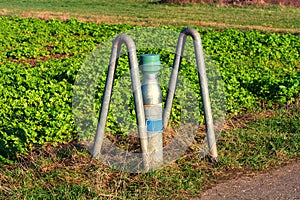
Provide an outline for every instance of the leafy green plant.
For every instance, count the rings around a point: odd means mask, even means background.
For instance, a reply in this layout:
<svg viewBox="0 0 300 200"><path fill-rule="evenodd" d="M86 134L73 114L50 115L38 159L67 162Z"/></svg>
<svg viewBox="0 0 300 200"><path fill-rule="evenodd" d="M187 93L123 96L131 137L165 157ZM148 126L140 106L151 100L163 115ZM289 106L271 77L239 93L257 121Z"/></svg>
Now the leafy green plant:
<svg viewBox="0 0 300 200"><path fill-rule="evenodd" d="M125 25L116 25L89 23L84 23L74 19L70 19L64 22L57 20L42 20L30 18L6 17L0 17L0 72L1 76L0 81L0 157L2 161L14 160L17 154L25 154L35 145L52 144L66 142L76 138L76 133L72 111L72 90L76 75L88 54L101 42L112 36L136 27ZM299 55L300 49L300 38L292 34L278 34L262 33L258 31L243 31L228 29L222 31L198 29L202 38L203 46L207 56L207 68L209 76L216 76L214 71L210 71L210 65L216 65L221 75L218 79L223 79L227 102L225 106L228 113L235 114L246 112L252 112L266 107L279 106L292 102L299 97L300 85L299 86L300 75L299 71L300 61ZM182 59L182 68L181 72L191 84L192 91L200 101L200 94L197 71L187 56ZM99 79L95 93L95 106L89 109L95 113L99 112L106 75L104 71ZM174 54L156 49L138 49L138 55L150 51L161 54L161 62L168 66L172 65ZM128 70L127 56L120 58L116 79L116 84ZM112 114L108 114L107 129L115 132L120 131ZM135 119L132 97L128 96L128 107L132 110L126 118L131 120ZM179 112L174 111L171 117L175 122L180 120ZM216 95L211 103L220 104ZM220 90L210 82L211 90ZM181 105L175 103L173 107L179 110ZM165 95L168 89L162 85L163 92ZM86 118L86 122L94 123L93 119ZM116 102L122 103L122 99L117 98ZM112 110L118 111L117 107L111 107ZM179 33L180 29L176 29Z"/></svg>

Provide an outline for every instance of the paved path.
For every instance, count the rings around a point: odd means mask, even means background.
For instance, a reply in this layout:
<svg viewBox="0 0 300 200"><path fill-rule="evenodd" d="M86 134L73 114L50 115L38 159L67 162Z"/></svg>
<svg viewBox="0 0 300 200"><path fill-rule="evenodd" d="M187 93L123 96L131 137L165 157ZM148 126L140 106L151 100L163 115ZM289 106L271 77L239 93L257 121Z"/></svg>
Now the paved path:
<svg viewBox="0 0 300 200"><path fill-rule="evenodd" d="M286 166L269 172L264 174L260 174L253 177L242 177L219 184L211 189L208 190L203 193L201 200L216 200L221 199L238 200L242 199L246 200L250 199L275 200L300 200L300 162L292 164Z"/></svg>

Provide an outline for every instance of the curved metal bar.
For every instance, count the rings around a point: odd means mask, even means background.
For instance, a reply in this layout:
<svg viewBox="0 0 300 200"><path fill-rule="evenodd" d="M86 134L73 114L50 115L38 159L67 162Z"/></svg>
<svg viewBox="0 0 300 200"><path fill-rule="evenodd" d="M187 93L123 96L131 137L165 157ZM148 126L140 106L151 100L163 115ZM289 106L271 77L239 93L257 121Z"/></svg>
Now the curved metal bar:
<svg viewBox="0 0 300 200"><path fill-rule="evenodd" d="M186 41L187 36L192 36L194 43L194 49L196 57L196 61L198 70L198 78L200 83L200 87L203 105L205 117L206 129L206 133L208 141L209 152L211 157L215 162L217 159L217 153L216 142L213 124L213 120L209 96L208 86L205 66L204 57L201 39L200 35L195 29L187 28L180 32L177 44L176 54L174 60L173 67L169 84L169 88L165 107L163 115L163 127L165 128L167 127L170 115L178 77L179 69L181 62L184 50L184 46Z"/></svg>
<svg viewBox="0 0 300 200"><path fill-rule="evenodd" d="M115 72L118 62L118 58L120 54L122 44L126 44L128 54L132 84L132 89L134 93L135 108L136 110L138 127L138 131L141 143L141 147L143 155L144 168L147 172L149 168L148 157L148 144L146 127L145 122L145 118L141 88L137 58L136 53L136 47L134 42L130 36L125 34L121 34L113 41L112 50L105 88L104 95L102 100L101 109L98 122L97 129L94 141L94 144L92 152L93 157L97 157L100 153L104 137L104 131L107 118L112 91L113 84Z"/></svg>

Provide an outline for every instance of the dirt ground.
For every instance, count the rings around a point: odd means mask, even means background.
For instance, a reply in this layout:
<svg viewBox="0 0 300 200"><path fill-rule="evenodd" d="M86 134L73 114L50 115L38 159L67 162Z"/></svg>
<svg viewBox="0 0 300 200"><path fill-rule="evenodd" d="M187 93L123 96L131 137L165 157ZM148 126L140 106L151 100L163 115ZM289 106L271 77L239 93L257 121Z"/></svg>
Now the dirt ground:
<svg viewBox="0 0 300 200"><path fill-rule="evenodd" d="M252 177L242 177L222 183L206 191L202 195L201 200L224 200L222 199L235 200L261 199L263 200L267 199L274 200L300 200L300 161L277 169L272 170L266 173L256 175Z"/></svg>
<svg viewBox="0 0 300 200"><path fill-rule="evenodd" d="M228 4L233 4L238 5L236 4L245 5L260 5L275 4L279 5L286 6L300 7L300 0L220 0L222 4L223 3Z"/></svg>
<svg viewBox="0 0 300 200"><path fill-rule="evenodd" d="M266 3L276 4L288 6L300 7L300 0L265 0Z"/></svg>
<svg viewBox="0 0 300 200"><path fill-rule="evenodd" d="M257 5L261 6L271 4L275 4L279 5L286 6L300 7L300 0L161 0L158 2L163 3L177 3L181 4L188 3L197 3L195 2L202 3L210 4L214 3L223 4L238 5L242 6L243 5Z"/></svg>

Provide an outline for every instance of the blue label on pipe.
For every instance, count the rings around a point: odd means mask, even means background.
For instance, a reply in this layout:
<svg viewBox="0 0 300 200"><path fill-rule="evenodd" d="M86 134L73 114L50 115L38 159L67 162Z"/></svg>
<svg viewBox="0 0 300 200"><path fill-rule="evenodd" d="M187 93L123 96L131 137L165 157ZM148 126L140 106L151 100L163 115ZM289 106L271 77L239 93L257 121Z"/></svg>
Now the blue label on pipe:
<svg viewBox="0 0 300 200"><path fill-rule="evenodd" d="M162 132L162 119L158 120L152 120L146 119L147 132Z"/></svg>

